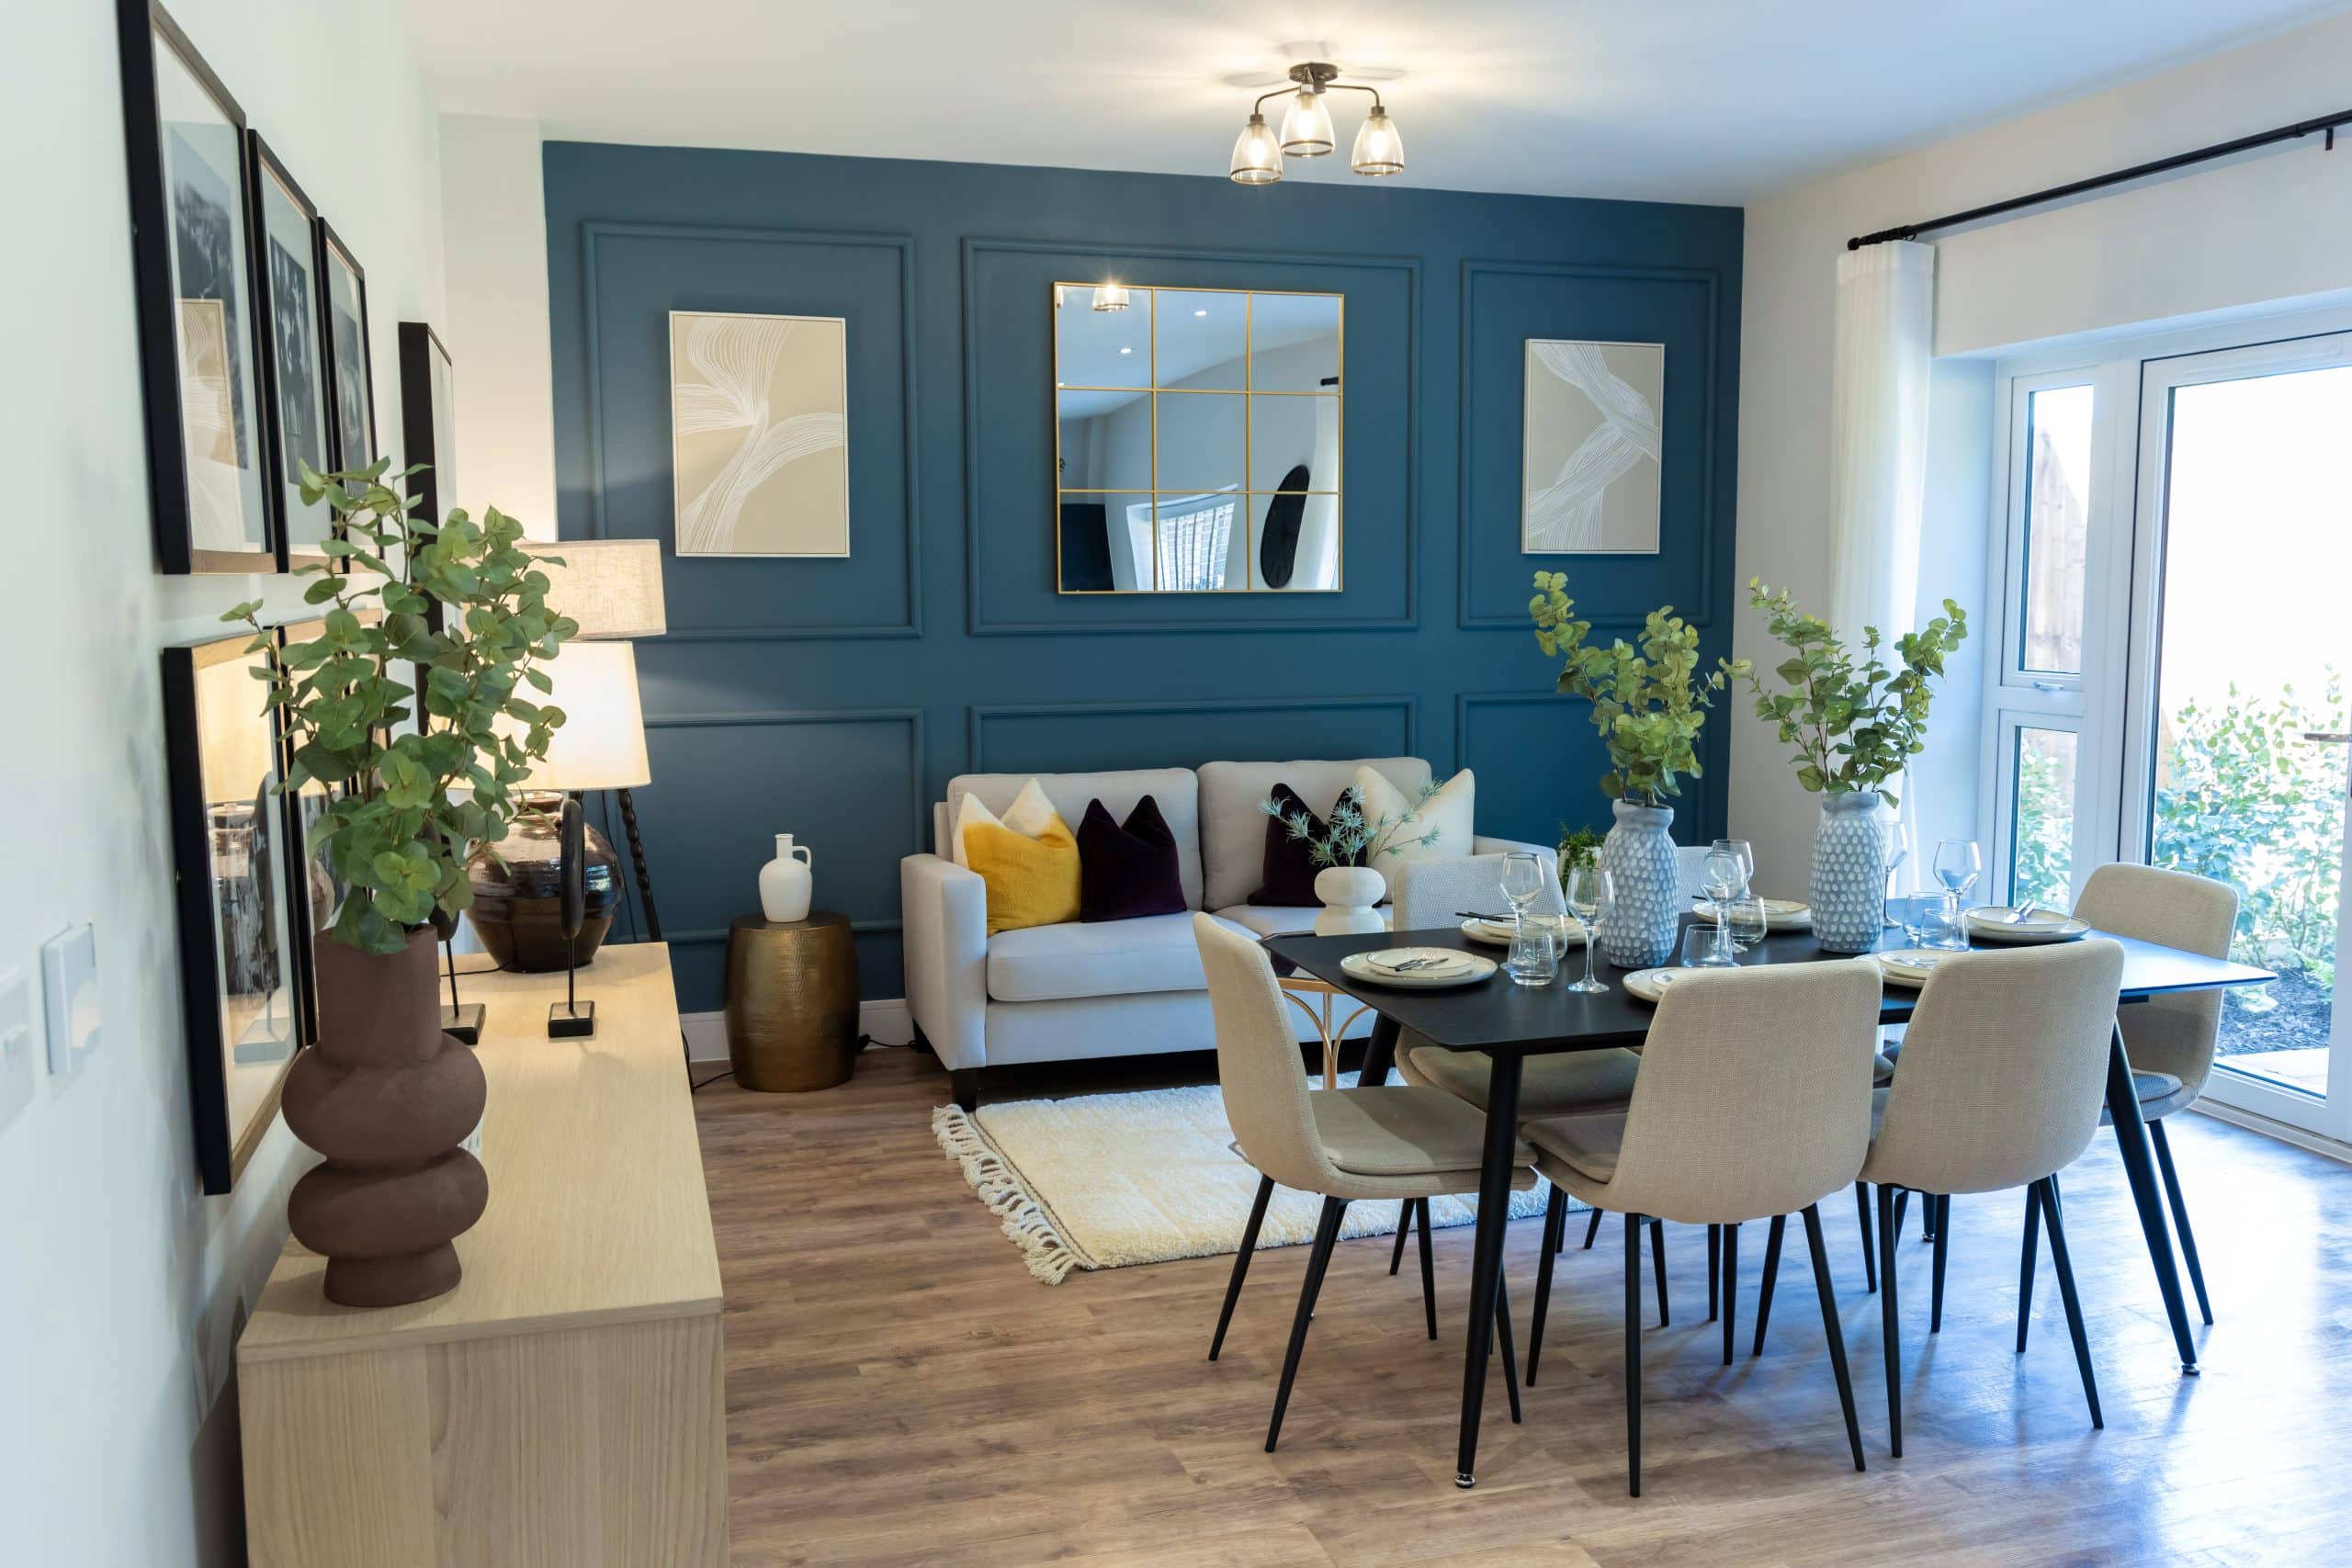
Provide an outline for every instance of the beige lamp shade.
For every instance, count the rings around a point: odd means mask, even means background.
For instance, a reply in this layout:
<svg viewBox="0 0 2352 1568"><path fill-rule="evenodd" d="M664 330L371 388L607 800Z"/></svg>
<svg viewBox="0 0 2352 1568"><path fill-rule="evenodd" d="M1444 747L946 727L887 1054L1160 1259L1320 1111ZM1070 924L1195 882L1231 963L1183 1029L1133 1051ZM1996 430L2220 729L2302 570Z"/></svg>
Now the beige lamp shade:
<svg viewBox="0 0 2352 1568"><path fill-rule="evenodd" d="M547 756L534 764L526 786L542 790L585 791L642 787L651 782L632 644L625 642L566 643L557 658L539 666L553 682L553 692L543 697L523 694L563 709L567 720L553 735ZM500 719L499 728L511 734L520 730L511 720Z"/></svg>
<svg viewBox="0 0 2352 1568"><path fill-rule="evenodd" d="M546 601L553 609L579 624L579 639L594 641L643 639L666 635L666 625L660 545L655 540L618 539L611 540L525 541L521 548L540 560L540 568L551 580ZM558 558L564 563L557 566L543 558Z"/></svg>

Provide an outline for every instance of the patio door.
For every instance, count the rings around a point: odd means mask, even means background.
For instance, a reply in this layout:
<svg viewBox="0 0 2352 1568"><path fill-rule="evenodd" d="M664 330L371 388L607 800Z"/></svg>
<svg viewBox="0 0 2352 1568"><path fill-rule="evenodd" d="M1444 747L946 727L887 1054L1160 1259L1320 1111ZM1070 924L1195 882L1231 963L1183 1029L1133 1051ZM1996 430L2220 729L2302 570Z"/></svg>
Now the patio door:
<svg viewBox="0 0 2352 1568"><path fill-rule="evenodd" d="M2352 740L2346 682L2352 675L2352 333L2337 333L2141 362L2127 615L2130 630L2120 693L2116 857L2214 876L2239 888L2242 903L2233 955L2280 973L2276 986L2232 993L2223 1008L2220 1063L2206 1093L2222 1102L2342 1142L2352 1138L2352 1021L2335 1005L2335 978L2346 956L2346 784Z"/></svg>

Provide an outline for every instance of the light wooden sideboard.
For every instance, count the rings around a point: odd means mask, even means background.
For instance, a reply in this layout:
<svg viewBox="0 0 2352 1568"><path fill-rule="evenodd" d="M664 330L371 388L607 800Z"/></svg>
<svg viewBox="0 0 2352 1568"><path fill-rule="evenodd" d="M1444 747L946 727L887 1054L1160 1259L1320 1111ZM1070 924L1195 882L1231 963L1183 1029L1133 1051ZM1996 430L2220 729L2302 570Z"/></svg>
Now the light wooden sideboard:
<svg viewBox="0 0 2352 1568"><path fill-rule="evenodd" d="M659 1568L723 1564L728 1555L721 1287L665 945L607 945L579 978L598 1007L595 1037L553 1042L544 1034L548 1004L563 997L563 976L488 975L463 981L465 998L490 1007L480 1055L490 1084L481 1149L492 1196L482 1221L456 1241L466 1273L458 1290L435 1300L384 1311L345 1310L322 1297L323 1259L289 1242L237 1348L250 1562L257 1568Z"/></svg>

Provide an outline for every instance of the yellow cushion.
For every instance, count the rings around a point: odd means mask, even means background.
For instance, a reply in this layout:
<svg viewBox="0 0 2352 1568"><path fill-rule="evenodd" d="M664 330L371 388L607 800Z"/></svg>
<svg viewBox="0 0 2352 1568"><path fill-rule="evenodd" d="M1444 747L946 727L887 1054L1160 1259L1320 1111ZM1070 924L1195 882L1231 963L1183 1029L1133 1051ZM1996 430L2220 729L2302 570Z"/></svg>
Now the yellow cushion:
<svg viewBox="0 0 2352 1568"><path fill-rule="evenodd" d="M970 870L982 876L986 886L987 929L990 937L1005 931L1078 920L1080 914L1080 876L1079 853L1073 833L1057 813L1035 838L993 822L967 822L960 835Z"/></svg>

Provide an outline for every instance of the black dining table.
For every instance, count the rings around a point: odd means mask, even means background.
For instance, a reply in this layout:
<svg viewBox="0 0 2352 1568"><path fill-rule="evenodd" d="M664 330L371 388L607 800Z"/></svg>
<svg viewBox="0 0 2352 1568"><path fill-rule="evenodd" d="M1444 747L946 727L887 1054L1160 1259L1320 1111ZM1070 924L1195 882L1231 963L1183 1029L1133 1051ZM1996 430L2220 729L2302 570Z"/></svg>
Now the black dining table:
<svg viewBox="0 0 2352 1568"><path fill-rule="evenodd" d="M1656 1009L1625 990L1623 971L1596 957L1595 971L1611 987L1600 993L1570 992L1566 984L1585 958L1572 946L1557 980L1544 987L1520 986L1500 971L1482 982L1448 989L1410 989L1360 980L1340 965L1350 953L1404 946L1448 948L1498 955L1454 928L1338 936L1277 935L1264 939L1267 953L1370 1006L1377 1015L1359 1082L1369 1087L1386 1082L1400 1032L1409 1028L1433 1044L1491 1057L1468 1320L1456 1485L1475 1485L1476 1447L1508 1216L1523 1062L1531 1055L1640 1044ZM2196 1352L2138 1096L2119 1024L2111 1038L2107 1105L2185 1373L2198 1372ZM2134 1004L2160 995L2264 983L2277 976L2261 969L2102 931L2125 950L2120 1000ZM1826 952L1808 931L1770 933L1740 956L1740 968L1818 962L1852 956ZM1883 988L1880 1021L1893 1025L1909 1020L1917 993L1889 985ZM1886 947L1905 946L1901 931L1888 931Z"/></svg>

